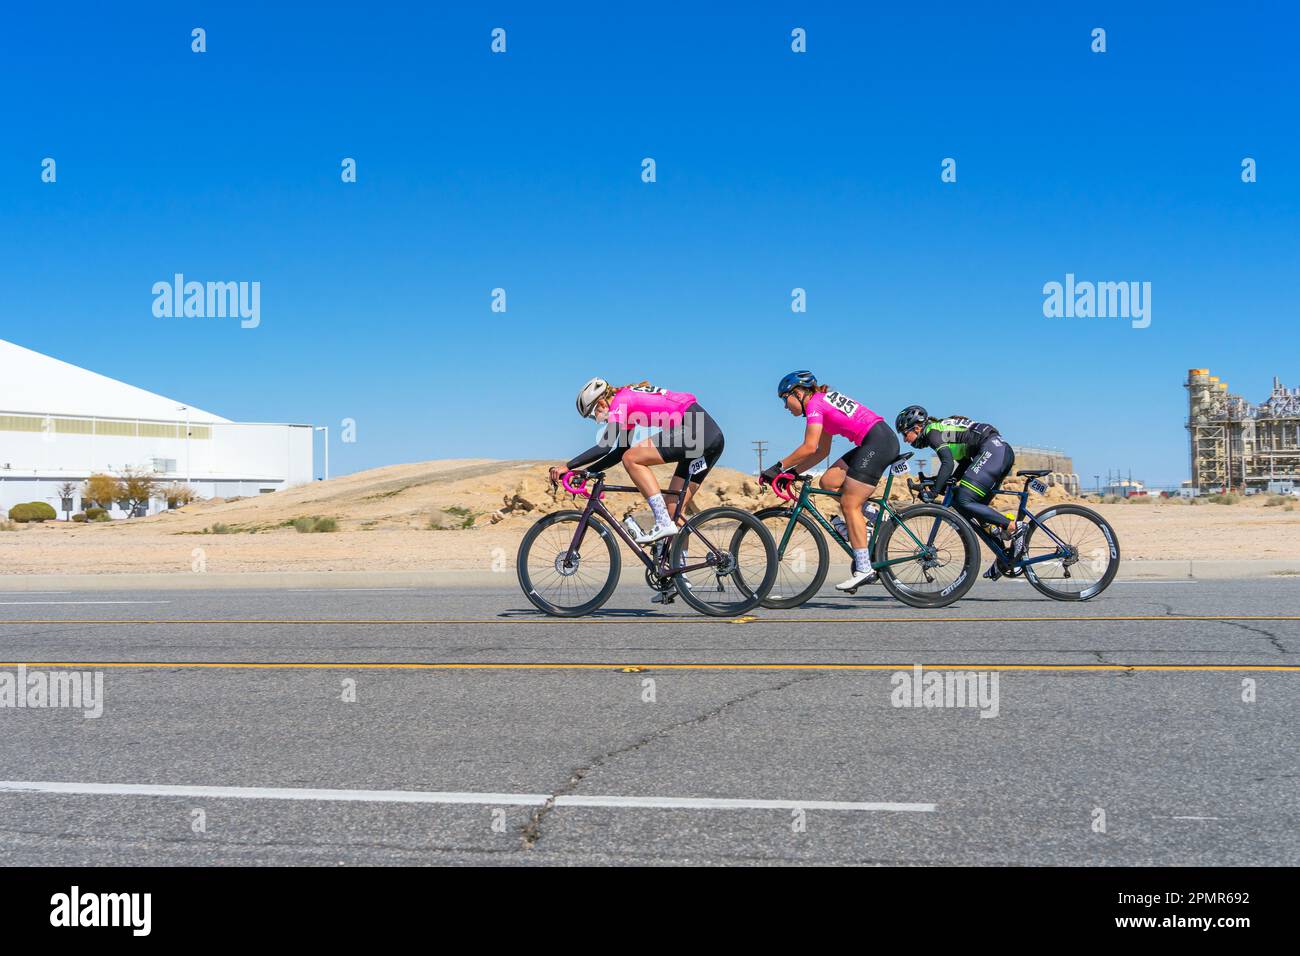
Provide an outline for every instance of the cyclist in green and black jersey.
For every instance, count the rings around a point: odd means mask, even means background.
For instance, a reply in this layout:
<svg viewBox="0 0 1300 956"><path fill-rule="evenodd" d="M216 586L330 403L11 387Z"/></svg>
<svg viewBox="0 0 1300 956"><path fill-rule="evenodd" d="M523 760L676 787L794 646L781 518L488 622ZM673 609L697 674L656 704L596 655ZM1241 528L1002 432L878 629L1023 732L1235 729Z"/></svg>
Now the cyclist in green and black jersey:
<svg viewBox="0 0 1300 956"><path fill-rule="evenodd" d="M959 416L937 419L929 415L924 406L910 405L896 417L896 429L913 448L934 450L941 464L933 486L933 497L942 499L950 482L955 481L952 504L960 513L998 529L1002 538L1011 542L1013 558L1022 557L1027 524L1017 528L1016 522L991 506L992 492L1013 469L1015 458L1013 450L994 426ZM923 492L922 499L931 500L930 494Z"/></svg>

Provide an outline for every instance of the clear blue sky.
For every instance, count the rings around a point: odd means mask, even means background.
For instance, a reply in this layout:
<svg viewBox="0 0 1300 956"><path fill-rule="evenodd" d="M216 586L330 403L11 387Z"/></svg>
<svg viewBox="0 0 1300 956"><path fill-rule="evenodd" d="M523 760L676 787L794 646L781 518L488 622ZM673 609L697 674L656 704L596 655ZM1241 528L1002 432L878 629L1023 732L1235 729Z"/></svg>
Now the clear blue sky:
<svg viewBox="0 0 1300 956"><path fill-rule="evenodd" d="M1013 442L1064 447L1085 479L1116 466L1159 484L1187 477L1184 372L1206 365L1254 401L1266 396L1273 374L1300 385L1297 13L1291 4L971 4L841 13L850 4L737 4L705 16L697 4L616 5L495 5L480 14L434 4L173 3L13 5L0 36L0 278L4 291L1 337L236 419L330 423L334 472L436 457L566 457L590 443L591 429L573 413L573 393L592 374L695 391L727 433L726 465L752 467L752 438L788 452L801 432L772 395L780 374L803 366L890 417L907 402L995 422ZM150 286L178 271L191 279L260 281L263 317L255 330L228 319L154 318ZM1152 282L1152 326L1135 331L1125 319L1045 319L1041 286L1070 272L1086 280ZM338 444L337 423L357 419L358 443ZM808 313L790 313L790 289L807 289ZM791 28L807 28L808 53L790 52ZM341 158L357 159L359 182L340 182ZM507 29L507 54L489 52L492 28ZM492 288L507 289L508 313L489 311ZM208 53L189 51L194 26L206 28ZM940 182L942 158L957 159L958 182ZM1107 53L1090 52L1092 28L1107 29ZM1240 162L1257 159L1258 183L1241 183ZM39 181L44 157L57 160L57 184ZM645 156L657 160L658 182L640 182Z"/></svg>

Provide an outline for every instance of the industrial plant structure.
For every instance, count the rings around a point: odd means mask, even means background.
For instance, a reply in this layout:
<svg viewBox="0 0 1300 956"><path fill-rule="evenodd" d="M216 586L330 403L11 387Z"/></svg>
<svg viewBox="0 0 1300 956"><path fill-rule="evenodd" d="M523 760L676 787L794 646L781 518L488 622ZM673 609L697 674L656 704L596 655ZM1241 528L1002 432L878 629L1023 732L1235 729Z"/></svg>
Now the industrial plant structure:
<svg viewBox="0 0 1300 956"><path fill-rule="evenodd" d="M1240 395L1229 393L1227 384L1204 369L1191 369L1185 386L1188 390L1189 412L1186 426L1189 432L1191 483L1196 492L1286 490L1300 485L1300 388L1285 388L1275 376L1270 397L1260 404L1252 404Z"/></svg>

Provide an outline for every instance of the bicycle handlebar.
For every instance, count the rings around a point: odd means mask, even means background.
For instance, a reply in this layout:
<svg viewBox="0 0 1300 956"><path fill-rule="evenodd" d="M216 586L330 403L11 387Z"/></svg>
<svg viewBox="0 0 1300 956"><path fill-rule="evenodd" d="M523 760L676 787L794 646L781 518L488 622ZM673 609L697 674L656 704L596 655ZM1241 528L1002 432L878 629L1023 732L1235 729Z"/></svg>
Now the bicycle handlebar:
<svg viewBox="0 0 1300 956"><path fill-rule="evenodd" d="M791 487L795 481L808 481L811 476L806 474L798 474L791 472L783 472L772 479L771 486L774 493L779 498L785 501L792 501L796 496Z"/></svg>
<svg viewBox="0 0 1300 956"><path fill-rule="evenodd" d="M570 494L587 498L591 497L590 493L585 487L586 482L591 478L591 474L581 471L569 470L562 475L561 484ZM606 495L602 492L599 498L604 499ZM571 484L571 480L576 480L576 484Z"/></svg>

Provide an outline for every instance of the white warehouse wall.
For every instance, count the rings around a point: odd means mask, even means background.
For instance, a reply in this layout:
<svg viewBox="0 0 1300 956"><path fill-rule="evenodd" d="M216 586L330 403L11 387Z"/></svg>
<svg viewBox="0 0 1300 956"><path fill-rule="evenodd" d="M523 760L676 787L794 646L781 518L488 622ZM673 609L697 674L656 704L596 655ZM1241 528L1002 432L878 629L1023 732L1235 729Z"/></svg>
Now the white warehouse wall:
<svg viewBox="0 0 1300 956"><path fill-rule="evenodd" d="M46 501L63 517L58 487L67 481L79 485L73 510L84 510L79 487L94 472L116 474L127 468L153 472L161 485L188 481L203 498L254 495L314 480L313 427L305 424L238 423L0 340L0 509L1 519L16 502ZM150 505L150 512L166 507L158 498Z"/></svg>

